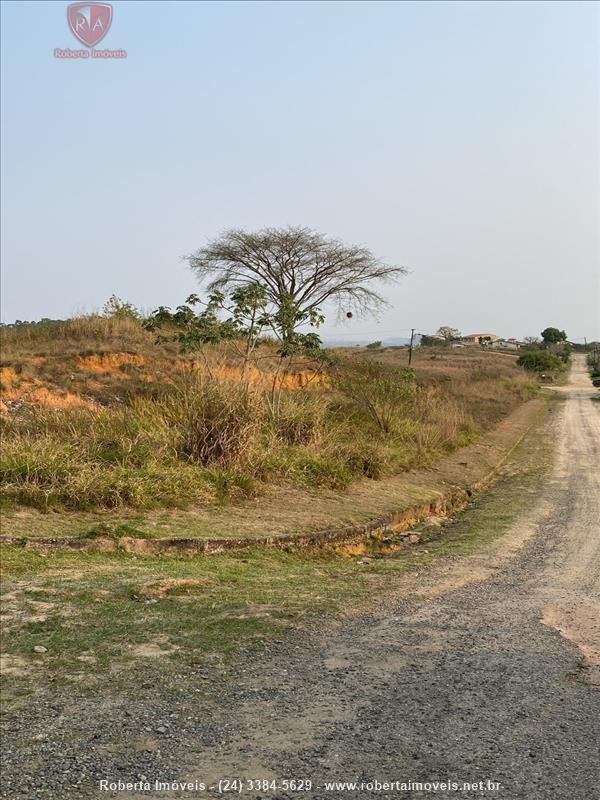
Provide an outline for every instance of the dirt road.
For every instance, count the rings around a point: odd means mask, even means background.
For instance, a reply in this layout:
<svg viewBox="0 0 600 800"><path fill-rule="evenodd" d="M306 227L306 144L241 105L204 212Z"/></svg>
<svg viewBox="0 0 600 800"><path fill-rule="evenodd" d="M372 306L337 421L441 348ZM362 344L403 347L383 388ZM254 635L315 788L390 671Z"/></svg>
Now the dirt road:
<svg viewBox="0 0 600 800"><path fill-rule="evenodd" d="M225 712L234 715L235 723L224 723L229 733L223 746L203 749L197 754L199 767L188 775L213 779L223 775L311 778L323 788L325 781L495 781L502 787L486 795L505 798L585 800L600 797L600 403L595 403L582 356L576 356L557 430L558 455L552 478L535 508L502 541L500 550L468 558L451 572L439 570L413 580L406 600L381 617L346 622L333 635L260 666L240 685L236 707ZM428 796L418 791L320 790L309 795L316 798L380 796L398 798ZM478 789L458 796L482 796ZM440 792L438 796L457 796L457 792ZM269 792L257 792L253 796L274 796ZM294 796L280 791L276 797Z"/></svg>
<svg viewBox="0 0 600 800"><path fill-rule="evenodd" d="M557 459L550 479L528 513L492 547L401 577L396 598L377 614L346 619L334 627L274 644L266 655L243 657L235 685L211 687L212 700L206 700L200 677L176 687L156 680L127 700L115 696L70 702L62 696L31 705L10 723L3 746L6 798L213 797L216 791L136 789L115 792L99 790L98 779L198 781L210 785L223 778L312 781L312 788L304 791L255 786L242 792L242 798L337 798L494 797L506 800L598 800L600 787L600 403L592 401L593 391L580 356L575 357L570 385L559 390L567 396L556 419ZM374 781L384 782L493 782L501 787L433 792L402 787L375 789ZM326 787L330 781L366 783L366 788Z"/></svg>

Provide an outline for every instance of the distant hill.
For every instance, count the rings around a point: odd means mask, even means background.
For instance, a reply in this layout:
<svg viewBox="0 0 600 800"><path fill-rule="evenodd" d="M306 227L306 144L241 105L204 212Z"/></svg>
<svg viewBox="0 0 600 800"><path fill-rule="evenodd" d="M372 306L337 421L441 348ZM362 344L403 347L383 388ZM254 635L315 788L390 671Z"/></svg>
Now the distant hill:
<svg viewBox="0 0 600 800"><path fill-rule="evenodd" d="M353 339L337 339L333 337L323 337L323 343L324 347L328 348L364 346L374 341L378 341L376 337L361 337L360 335ZM410 339L402 337L391 337L393 338L382 339L382 347L403 346L410 344ZM415 337L415 344L418 344L417 337Z"/></svg>

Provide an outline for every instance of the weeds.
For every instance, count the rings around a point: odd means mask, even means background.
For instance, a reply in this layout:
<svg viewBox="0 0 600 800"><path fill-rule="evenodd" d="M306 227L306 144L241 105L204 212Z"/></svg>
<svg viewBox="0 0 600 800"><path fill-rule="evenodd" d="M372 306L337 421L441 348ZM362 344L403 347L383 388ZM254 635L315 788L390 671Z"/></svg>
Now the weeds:
<svg viewBox="0 0 600 800"><path fill-rule="evenodd" d="M278 439L290 445L316 446L321 442L323 434L324 418L327 404L327 400L322 394L313 392L300 392L280 391L275 413L272 419L273 432Z"/></svg>
<svg viewBox="0 0 600 800"><path fill-rule="evenodd" d="M204 372L195 369L184 374L171 392L159 404L166 425L175 432L178 455L189 457L192 461L205 466L216 466L232 469L240 469L247 465L251 457L253 448L261 430L264 410L259 391L247 383L223 381L218 380Z"/></svg>
<svg viewBox="0 0 600 800"><path fill-rule="evenodd" d="M417 392L414 371L406 369L387 368L379 362L366 360L346 360L340 364L333 374L333 385L336 390L351 400L360 409L368 414L382 434L394 433L398 421L411 414L414 408Z"/></svg>
<svg viewBox="0 0 600 800"><path fill-rule="evenodd" d="M228 357L220 345L207 346L202 366L155 342L133 316L93 317L19 325L3 330L10 357L1 374L4 396L11 404L2 418L3 447L0 462L3 504L32 506L43 511L60 510L187 508L235 501L258 494L270 482L341 489L362 478L375 480L405 469L431 463L439 454L468 443L533 394L536 385L505 356L416 353L414 371L400 366L405 351L382 348L339 354L334 366L315 380L308 362L299 359L292 372L280 375L274 388L272 376L280 366L271 342L260 343L256 369L243 371L241 363ZM62 391L60 407L50 408L42 404L47 394L56 399Z"/></svg>

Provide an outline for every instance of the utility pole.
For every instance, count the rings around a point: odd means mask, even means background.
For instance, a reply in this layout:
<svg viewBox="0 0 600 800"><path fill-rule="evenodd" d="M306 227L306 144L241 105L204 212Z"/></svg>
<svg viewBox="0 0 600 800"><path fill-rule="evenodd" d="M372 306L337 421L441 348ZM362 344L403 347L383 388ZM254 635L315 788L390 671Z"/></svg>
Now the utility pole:
<svg viewBox="0 0 600 800"><path fill-rule="evenodd" d="M412 361L413 347L413 343L415 330L413 327L411 330L411 335L409 349L408 366L410 366Z"/></svg>

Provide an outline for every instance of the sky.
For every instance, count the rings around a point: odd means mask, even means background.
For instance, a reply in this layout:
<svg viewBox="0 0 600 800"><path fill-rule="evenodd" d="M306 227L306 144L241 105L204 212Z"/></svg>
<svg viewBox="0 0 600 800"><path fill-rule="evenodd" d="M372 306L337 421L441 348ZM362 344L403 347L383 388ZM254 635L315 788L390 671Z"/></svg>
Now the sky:
<svg viewBox="0 0 600 800"><path fill-rule="evenodd" d="M82 49L67 25L66 2L3 2L2 320L56 318L99 309L112 293L144 309L179 305L198 285L182 258L226 229L303 225L351 243L364 244L385 261L406 266L410 274L384 291L390 304L377 320L355 318L339 327L330 311L322 336L346 339L404 337L411 327L428 334L442 325L508 336L536 335L547 325L566 329L570 339L600 339L599 5L591 2L134 2L114 2L112 27L98 47L127 50L127 59L56 59L54 48Z"/></svg>

